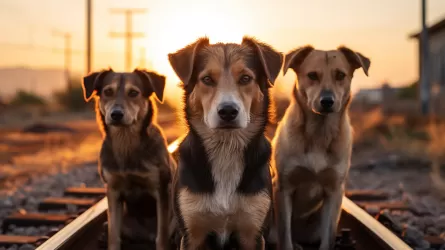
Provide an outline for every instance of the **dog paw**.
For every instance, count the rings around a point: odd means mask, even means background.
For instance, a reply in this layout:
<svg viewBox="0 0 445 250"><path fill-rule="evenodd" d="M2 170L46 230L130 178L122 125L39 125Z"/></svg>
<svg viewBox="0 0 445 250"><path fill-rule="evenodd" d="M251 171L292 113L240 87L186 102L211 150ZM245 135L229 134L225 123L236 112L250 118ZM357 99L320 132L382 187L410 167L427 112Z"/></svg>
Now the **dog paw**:
<svg viewBox="0 0 445 250"><path fill-rule="evenodd" d="M169 241L167 240L168 241L164 240L156 240L156 250L169 250Z"/></svg>
<svg viewBox="0 0 445 250"><path fill-rule="evenodd" d="M303 250L303 247L298 244L294 244L293 249L294 250Z"/></svg>
<svg viewBox="0 0 445 250"><path fill-rule="evenodd" d="M322 244L321 246L320 244L319 250L333 250L334 248L334 246L327 244Z"/></svg>

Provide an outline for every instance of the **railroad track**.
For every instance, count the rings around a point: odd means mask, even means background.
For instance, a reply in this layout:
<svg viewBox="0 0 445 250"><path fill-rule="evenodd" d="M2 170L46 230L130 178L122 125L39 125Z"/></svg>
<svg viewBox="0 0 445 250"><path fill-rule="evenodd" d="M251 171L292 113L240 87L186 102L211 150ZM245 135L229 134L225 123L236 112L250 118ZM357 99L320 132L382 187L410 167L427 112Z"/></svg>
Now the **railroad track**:
<svg viewBox="0 0 445 250"><path fill-rule="evenodd" d="M49 197L38 203L38 213L28 213L21 211L12 214L4 219L0 234L0 249L9 249L28 250L32 249L45 250L59 249L64 250L78 249L87 250L106 249L106 221L107 201L104 188L70 187L65 190L63 197ZM399 250L412 249L403 240L405 232L381 211L386 210L404 210L411 209L401 201L388 201L388 194L382 191L370 190L348 190L343 200L341 220L338 229L338 235L336 245L336 250L347 250L351 249L362 250L394 249ZM26 227L38 227L41 226L52 226L54 230L49 230L45 235L35 236L26 236ZM430 249L439 249L444 242L438 237L428 236L424 238L430 243ZM169 144L169 150L175 157L180 138ZM9 235L10 230L15 227L23 227L23 235ZM123 241L127 244L129 249L138 249L138 243ZM59 213L52 213L55 209Z"/></svg>

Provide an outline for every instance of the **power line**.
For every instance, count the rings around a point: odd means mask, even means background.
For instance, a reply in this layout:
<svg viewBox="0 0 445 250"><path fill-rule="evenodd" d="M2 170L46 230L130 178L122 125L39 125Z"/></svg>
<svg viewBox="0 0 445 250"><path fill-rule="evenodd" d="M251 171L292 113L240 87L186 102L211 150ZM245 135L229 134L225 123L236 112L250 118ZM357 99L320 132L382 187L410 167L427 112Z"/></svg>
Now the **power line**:
<svg viewBox="0 0 445 250"><path fill-rule="evenodd" d="M144 32L133 32L133 27L132 20L133 14L142 14L146 13L146 9L111 9L111 14L124 14L126 18L126 28L125 32L110 32L110 37L115 38L125 38L125 52L126 56L125 65L127 71L131 71L132 57L132 39L136 38L140 38L144 37Z"/></svg>
<svg viewBox="0 0 445 250"><path fill-rule="evenodd" d="M4 47L18 50L37 51L44 51L50 53L60 53L64 51L63 47L61 49L38 44L20 43L4 42L0 42L0 48ZM121 53L114 51L99 50L94 53L97 54L106 56L113 55L113 57L120 57ZM86 53L86 49L72 49L72 56L76 55L78 56Z"/></svg>
<svg viewBox="0 0 445 250"><path fill-rule="evenodd" d="M4 42L0 42L0 46L14 48L14 49L25 50L42 50L50 52L60 52L60 50L55 49L52 47L44 46L44 45L25 43L20 43ZM74 49L72 49L72 53L75 54L79 54L84 52L84 50Z"/></svg>

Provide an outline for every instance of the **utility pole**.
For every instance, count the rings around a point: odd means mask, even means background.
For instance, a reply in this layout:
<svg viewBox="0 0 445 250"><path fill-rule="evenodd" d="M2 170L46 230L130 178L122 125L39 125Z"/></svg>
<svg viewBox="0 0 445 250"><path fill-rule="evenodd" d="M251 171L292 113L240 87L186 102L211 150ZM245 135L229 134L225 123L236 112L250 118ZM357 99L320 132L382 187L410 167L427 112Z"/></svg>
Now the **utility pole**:
<svg viewBox="0 0 445 250"><path fill-rule="evenodd" d="M124 14L126 18L126 28L125 32L110 32L110 36L113 38L125 38L125 55L126 53L125 67L127 71L131 71L132 59L132 38L140 38L144 37L144 33L140 32L133 32L133 27L132 20L133 14L142 14L146 13L146 9L111 9L111 14Z"/></svg>
<svg viewBox="0 0 445 250"><path fill-rule="evenodd" d="M444 94L440 96L445 97L445 48L443 48L441 49L440 58L440 79L441 93Z"/></svg>
<svg viewBox="0 0 445 250"><path fill-rule="evenodd" d="M58 36L64 38L64 44L65 42L64 49L64 63L65 75L67 83L67 91L71 91L73 86L71 86L70 76L71 66L71 58L72 54L71 39L72 38L71 34L67 32L53 31L53 36Z"/></svg>
<svg viewBox="0 0 445 250"><path fill-rule="evenodd" d="M92 0L86 0L86 26L87 24L86 31L86 74L90 73L91 72L92 62L92 44L91 40L92 28Z"/></svg>
<svg viewBox="0 0 445 250"><path fill-rule="evenodd" d="M143 46L140 51L140 61L139 65L141 68L145 68L146 60L145 55L146 57L145 53L145 49Z"/></svg>
<svg viewBox="0 0 445 250"><path fill-rule="evenodd" d="M430 68L429 45L428 33L428 29L426 25L426 0L421 0L422 20L422 29L420 38L421 48L421 56L422 54L421 63L421 75L420 88L421 110L424 115L427 115L429 112L430 90L431 90L430 81L430 76L429 72Z"/></svg>

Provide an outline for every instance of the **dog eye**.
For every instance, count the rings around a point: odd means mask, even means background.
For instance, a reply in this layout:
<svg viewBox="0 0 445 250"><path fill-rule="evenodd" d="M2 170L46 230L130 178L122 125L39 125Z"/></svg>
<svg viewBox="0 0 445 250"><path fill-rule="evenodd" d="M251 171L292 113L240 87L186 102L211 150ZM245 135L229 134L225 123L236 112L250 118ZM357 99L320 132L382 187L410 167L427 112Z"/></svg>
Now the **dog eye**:
<svg viewBox="0 0 445 250"><path fill-rule="evenodd" d="M105 96L109 96L108 97L113 95L113 90L109 88L107 89L105 89L103 93L104 93Z"/></svg>
<svg viewBox="0 0 445 250"><path fill-rule="evenodd" d="M139 93L138 91L134 90L130 90L128 94L129 97L137 97Z"/></svg>
<svg viewBox="0 0 445 250"><path fill-rule="evenodd" d="M344 73L340 71L336 71L336 73L335 77L337 81L342 81L345 77L346 75Z"/></svg>
<svg viewBox="0 0 445 250"><path fill-rule="evenodd" d="M252 79L252 77L247 75L244 75L240 78L239 83L244 84L245 84L249 83Z"/></svg>
<svg viewBox="0 0 445 250"><path fill-rule="evenodd" d="M318 76L316 72L309 72L307 75L309 79L310 79L314 81L318 81Z"/></svg>
<svg viewBox="0 0 445 250"><path fill-rule="evenodd" d="M212 85L214 83L212 78L210 76L206 76L201 79L201 80L204 84L208 85Z"/></svg>

